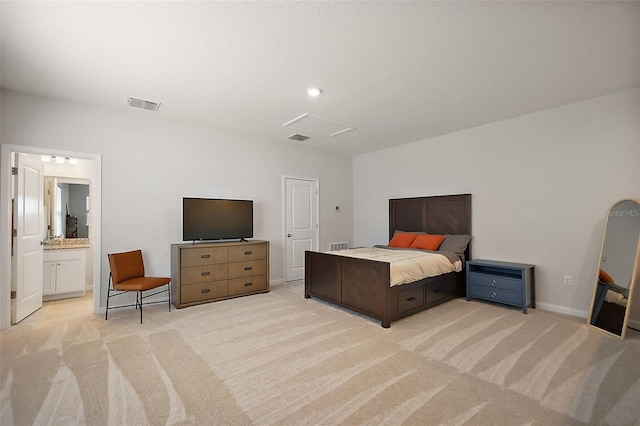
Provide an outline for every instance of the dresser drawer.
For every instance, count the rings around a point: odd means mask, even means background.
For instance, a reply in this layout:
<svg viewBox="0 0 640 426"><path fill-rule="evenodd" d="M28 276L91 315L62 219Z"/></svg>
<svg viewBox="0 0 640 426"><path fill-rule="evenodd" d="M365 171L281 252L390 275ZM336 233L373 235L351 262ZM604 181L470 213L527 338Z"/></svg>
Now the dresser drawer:
<svg viewBox="0 0 640 426"><path fill-rule="evenodd" d="M228 285L229 291L229 295L236 295L246 293L259 291L266 290L267 284L266 275L257 275L243 278L229 280Z"/></svg>
<svg viewBox="0 0 640 426"><path fill-rule="evenodd" d="M227 262L227 247L204 247L202 248L198 248L181 251L181 267L187 267L223 263Z"/></svg>
<svg viewBox="0 0 640 426"><path fill-rule="evenodd" d="M249 276L258 275L262 275L266 274L266 260L255 260L257 261L252 261L232 263L228 264L228 275L229 279L231 279Z"/></svg>
<svg viewBox="0 0 640 426"><path fill-rule="evenodd" d="M420 286L415 288L402 291L398 292L398 314L403 313L422 306L424 305L424 287Z"/></svg>
<svg viewBox="0 0 640 426"><path fill-rule="evenodd" d="M188 285L198 283L216 281L226 280L228 276L227 273L227 264L217 264L215 265L210 265L187 267L181 268L181 281L182 285Z"/></svg>
<svg viewBox="0 0 640 426"><path fill-rule="evenodd" d="M182 287L180 298L181 298L180 302L183 304L224 297L228 296L227 280L224 281L203 283L190 285Z"/></svg>
<svg viewBox="0 0 640 426"><path fill-rule="evenodd" d="M229 247L228 252L228 262L240 262L244 261L253 260L266 259L266 244L251 244L249 245L245 245L234 247Z"/></svg>
<svg viewBox="0 0 640 426"><path fill-rule="evenodd" d="M522 292L514 292L497 288L488 287L486 286L470 285L469 289L470 293L470 297L483 299L516 306L522 305Z"/></svg>
<svg viewBox="0 0 640 426"><path fill-rule="evenodd" d="M470 285L480 285L518 292L522 292L522 279L518 279L481 273L470 272L469 275Z"/></svg>

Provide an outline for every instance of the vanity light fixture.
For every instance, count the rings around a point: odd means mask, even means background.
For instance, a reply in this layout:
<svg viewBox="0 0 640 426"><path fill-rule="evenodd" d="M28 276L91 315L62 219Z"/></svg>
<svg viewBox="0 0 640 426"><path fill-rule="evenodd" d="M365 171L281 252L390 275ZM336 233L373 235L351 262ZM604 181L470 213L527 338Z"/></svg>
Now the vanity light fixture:
<svg viewBox="0 0 640 426"><path fill-rule="evenodd" d="M320 88L312 87L308 89L307 90L307 94L312 97L316 97L320 95L322 92L322 90Z"/></svg>
<svg viewBox="0 0 640 426"><path fill-rule="evenodd" d="M55 156L47 155L41 155L41 160L44 162L48 163L52 161L52 159L55 163L60 164L62 164L67 163L71 165L77 165L78 163L78 158L70 157Z"/></svg>

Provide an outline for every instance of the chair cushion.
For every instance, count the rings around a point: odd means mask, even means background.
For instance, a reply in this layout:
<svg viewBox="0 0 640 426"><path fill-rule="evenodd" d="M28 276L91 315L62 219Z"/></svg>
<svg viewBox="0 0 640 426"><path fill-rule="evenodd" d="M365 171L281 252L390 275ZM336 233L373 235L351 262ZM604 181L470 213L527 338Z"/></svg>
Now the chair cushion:
<svg viewBox="0 0 640 426"><path fill-rule="evenodd" d="M127 252L109 254L109 262L112 275L112 279L114 286L119 283L133 278L144 277L144 266L141 249Z"/></svg>
<svg viewBox="0 0 640 426"><path fill-rule="evenodd" d="M165 277L137 277L114 284L114 289L121 291L134 291L147 290L155 288L169 283L172 279Z"/></svg>

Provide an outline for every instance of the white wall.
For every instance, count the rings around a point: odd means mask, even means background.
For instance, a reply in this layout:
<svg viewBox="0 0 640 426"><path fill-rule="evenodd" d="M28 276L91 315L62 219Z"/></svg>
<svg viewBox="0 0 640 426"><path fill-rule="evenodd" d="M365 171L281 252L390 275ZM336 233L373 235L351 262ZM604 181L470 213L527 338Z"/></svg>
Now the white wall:
<svg viewBox="0 0 640 426"><path fill-rule="evenodd" d="M325 250L332 241L351 241L352 229L351 158L325 153L306 147L305 143L258 140L219 132L206 128L160 120L152 112L134 109L124 105L119 109L100 109L7 91L2 91L2 143L98 154L102 154L102 260L102 288L105 288L108 277L107 253L138 248L144 250L147 273L167 276L170 272L170 244L182 241L182 196L254 199L254 238L270 240L270 269L272 282L281 282L284 278L282 211L282 175L316 178L320 180L320 246ZM342 206L339 212L334 211L335 204Z"/></svg>
<svg viewBox="0 0 640 426"><path fill-rule="evenodd" d="M388 199L400 197L468 193L472 194L473 257L535 264L536 298L539 307L586 317L590 305L607 209L618 199L640 196L640 89L634 89L454 133L394 148L358 156L353 159L354 192L354 245L380 244L388 240ZM572 275L573 286L564 286L563 275Z"/></svg>

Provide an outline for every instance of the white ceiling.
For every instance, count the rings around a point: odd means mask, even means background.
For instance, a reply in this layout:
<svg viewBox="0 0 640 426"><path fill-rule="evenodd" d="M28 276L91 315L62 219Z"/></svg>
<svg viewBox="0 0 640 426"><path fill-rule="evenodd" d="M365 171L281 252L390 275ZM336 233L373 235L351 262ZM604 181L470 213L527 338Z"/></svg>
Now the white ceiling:
<svg viewBox="0 0 640 426"><path fill-rule="evenodd" d="M353 155L419 140L629 88L640 86L640 2L384 2L1 2L1 84L3 88L121 110L131 114L148 114L270 140L309 145ZM293 133L305 133L282 125L306 113L357 129L334 137L319 134L301 143L285 139ZM163 103L158 112L135 110L125 104L129 95ZM311 86L318 86L325 92L316 99L309 98L304 91Z"/></svg>

